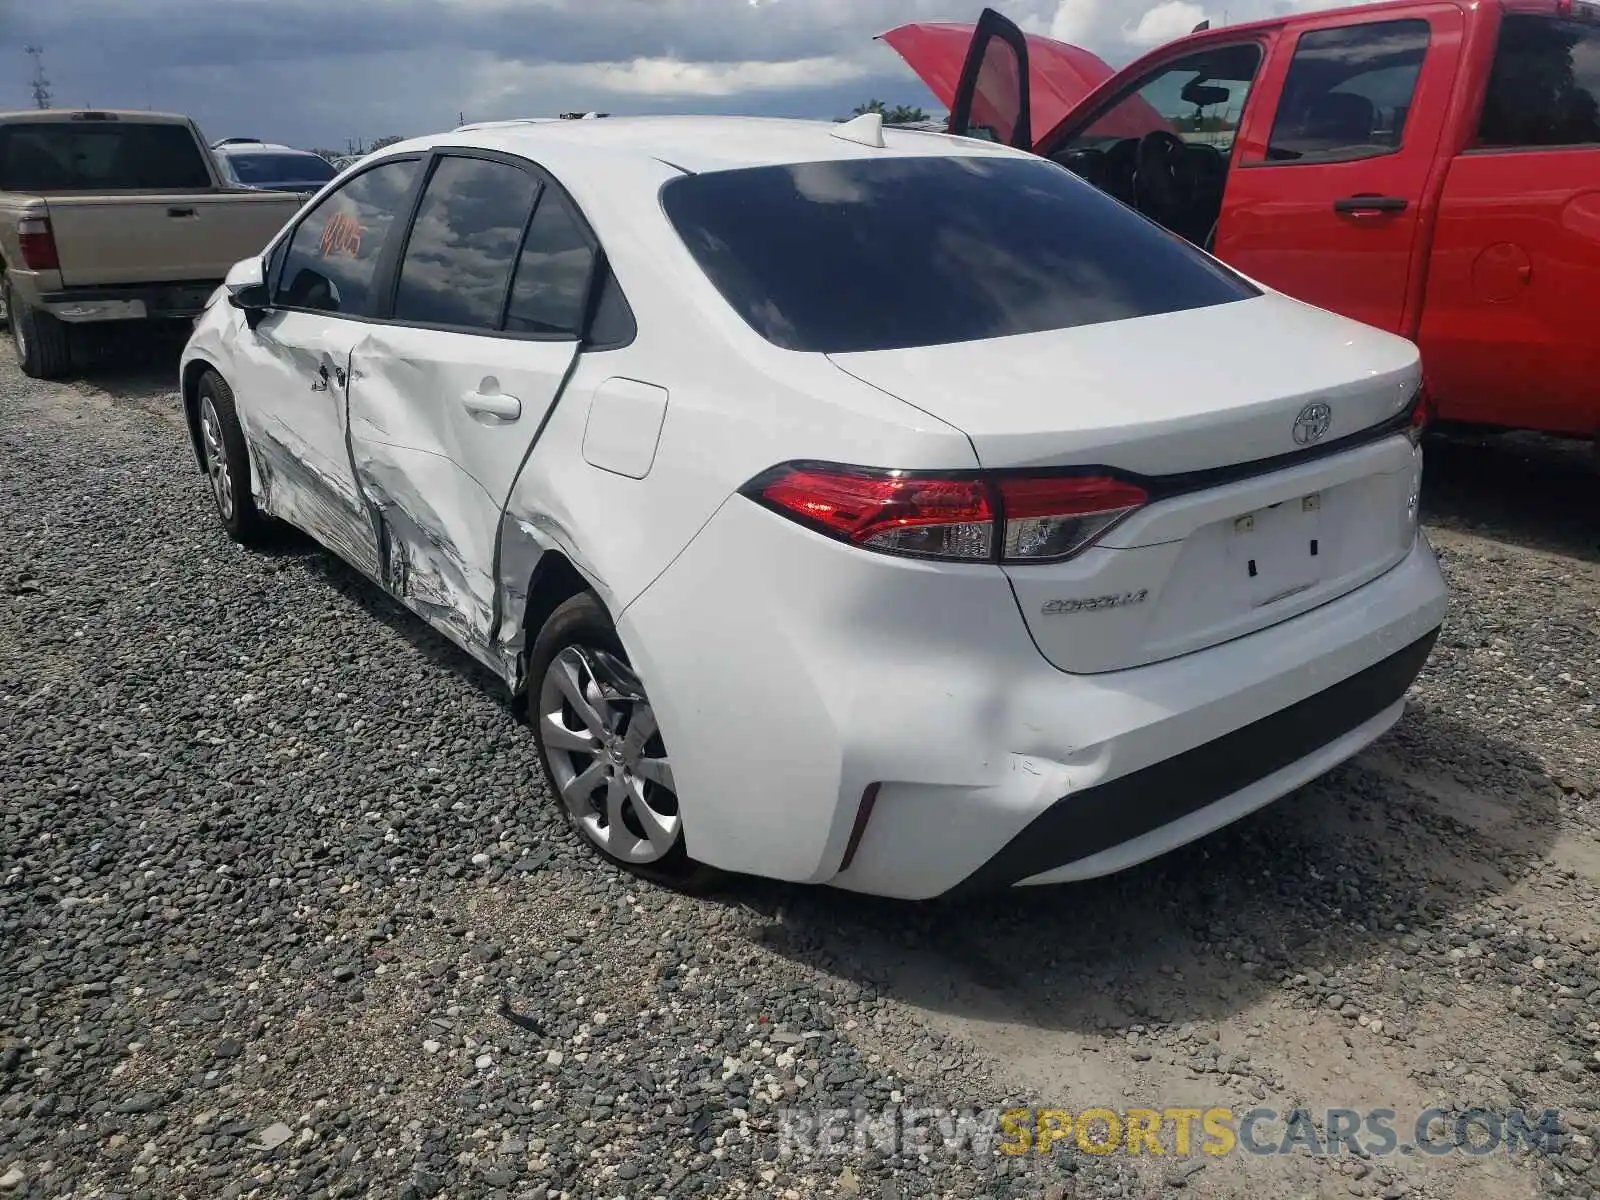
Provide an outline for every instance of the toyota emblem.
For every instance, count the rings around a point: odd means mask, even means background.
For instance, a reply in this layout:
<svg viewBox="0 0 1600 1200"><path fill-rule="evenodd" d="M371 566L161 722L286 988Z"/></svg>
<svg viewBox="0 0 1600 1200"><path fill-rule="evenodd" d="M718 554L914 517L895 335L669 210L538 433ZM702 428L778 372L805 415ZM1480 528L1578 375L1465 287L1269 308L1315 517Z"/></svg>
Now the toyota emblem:
<svg viewBox="0 0 1600 1200"><path fill-rule="evenodd" d="M1322 402L1314 402L1301 409L1295 420L1292 432L1295 443L1301 446L1309 446L1319 441L1327 434L1332 422L1331 406Z"/></svg>

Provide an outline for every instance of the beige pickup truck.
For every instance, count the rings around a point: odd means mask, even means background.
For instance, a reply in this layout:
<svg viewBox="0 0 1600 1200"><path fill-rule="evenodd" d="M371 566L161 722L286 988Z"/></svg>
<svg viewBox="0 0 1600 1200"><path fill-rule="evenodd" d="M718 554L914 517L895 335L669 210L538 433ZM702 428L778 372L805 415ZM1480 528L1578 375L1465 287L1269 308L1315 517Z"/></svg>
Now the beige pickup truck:
<svg viewBox="0 0 1600 1200"><path fill-rule="evenodd" d="M195 123L183 116L143 112L48 110L0 114L0 286L19 363L28 376L57 379L72 372L75 346L96 326L108 322L189 319L199 312L234 263L262 249L302 203L300 195L227 187Z"/></svg>

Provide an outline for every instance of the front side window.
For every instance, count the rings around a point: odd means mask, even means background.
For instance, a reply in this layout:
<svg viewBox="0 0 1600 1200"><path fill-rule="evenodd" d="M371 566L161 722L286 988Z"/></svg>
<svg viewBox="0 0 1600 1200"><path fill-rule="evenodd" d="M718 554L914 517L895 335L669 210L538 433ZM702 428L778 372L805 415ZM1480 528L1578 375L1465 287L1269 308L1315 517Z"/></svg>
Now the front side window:
<svg viewBox="0 0 1600 1200"><path fill-rule="evenodd" d="M1261 49L1253 43L1211 49L1184 57L1161 68L1135 90L1105 111L1071 139L1071 148L1109 150L1124 139L1139 138L1153 132L1169 132L1189 145L1204 145L1226 154L1231 150L1261 59Z"/></svg>
<svg viewBox="0 0 1600 1200"><path fill-rule="evenodd" d="M1508 14L1503 20L1480 123L1478 143L1486 148L1547 147L1600 144L1600 26L1530 14Z"/></svg>
<svg viewBox="0 0 1600 1200"><path fill-rule="evenodd" d="M1209 48L1162 65L1073 136L1051 157L1098 187L1196 243L1204 245L1221 212L1232 148L1264 54L1256 42Z"/></svg>
<svg viewBox="0 0 1600 1200"><path fill-rule="evenodd" d="M441 158L427 184L402 260L393 316L398 320L438 326L480 330L498 330L518 247L539 185L530 173L503 162L463 157Z"/></svg>
<svg viewBox="0 0 1600 1200"><path fill-rule="evenodd" d="M1402 146L1406 120L1429 43L1429 23L1424 20L1406 20L1345 26L1308 32L1298 39L1273 126L1266 157L1271 162L1323 163L1358 160L1393 153Z"/></svg>
<svg viewBox="0 0 1600 1200"><path fill-rule="evenodd" d="M787 350L832 353L928 346L1060 329L1229 303L1260 294L1247 281L1049 161L1011 156L933 156L842 160L718 171L673 179L661 191L665 213L705 274L735 311L761 336Z"/></svg>
<svg viewBox="0 0 1600 1200"><path fill-rule="evenodd" d="M355 315L370 315L375 272L387 237L395 222L405 215L419 164L415 159L382 164L359 175L323 199L296 227L285 255L274 298L278 306Z"/></svg>

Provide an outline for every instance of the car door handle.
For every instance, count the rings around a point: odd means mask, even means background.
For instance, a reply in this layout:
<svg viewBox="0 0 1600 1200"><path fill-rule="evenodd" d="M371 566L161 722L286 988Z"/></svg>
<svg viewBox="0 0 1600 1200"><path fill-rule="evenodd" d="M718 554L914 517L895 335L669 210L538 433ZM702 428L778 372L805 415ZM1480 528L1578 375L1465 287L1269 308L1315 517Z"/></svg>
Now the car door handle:
<svg viewBox="0 0 1600 1200"><path fill-rule="evenodd" d="M198 214L196 209L192 207L169 207L167 210L167 217L175 219L183 219L196 218Z"/></svg>
<svg viewBox="0 0 1600 1200"><path fill-rule="evenodd" d="M1403 197L1372 194L1359 194L1353 196L1337 199L1333 203L1333 211L1344 214L1389 213L1402 212L1408 208L1408 200Z"/></svg>
<svg viewBox="0 0 1600 1200"><path fill-rule="evenodd" d="M513 422L520 418L522 410L521 402L517 397L498 392L490 393L479 391L469 391L462 398L462 404L470 412L476 415L490 416L504 422Z"/></svg>

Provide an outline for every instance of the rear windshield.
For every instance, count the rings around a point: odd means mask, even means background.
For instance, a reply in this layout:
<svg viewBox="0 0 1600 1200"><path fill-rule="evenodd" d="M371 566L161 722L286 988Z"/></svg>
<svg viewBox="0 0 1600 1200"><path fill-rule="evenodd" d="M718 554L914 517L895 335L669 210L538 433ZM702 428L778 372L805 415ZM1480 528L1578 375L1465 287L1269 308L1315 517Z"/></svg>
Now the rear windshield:
<svg viewBox="0 0 1600 1200"><path fill-rule="evenodd" d="M249 185L277 185L301 183L322 183L333 178L336 172L332 164L314 154L290 154L276 153L242 154L226 154L226 160L238 182Z"/></svg>
<svg viewBox="0 0 1600 1200"><path fill-rule="evenodd" d="M0 190L27 192L143 190L201 190L213 185L199 146L189 128L180 124L156 124L120 121L18 123L0 126Z"/></svg>
<svg viewBox="0 0 1600 1200"><path fill-rule="evenodd" d="M946 156L834 161L732 170L675 178L662 189L664 211L707 275L732 307L765 339L789 350L836 353L952 343L1079 326L1222 304L1259 295L1248 282L1052 162L1024 158Z"/></svg>

